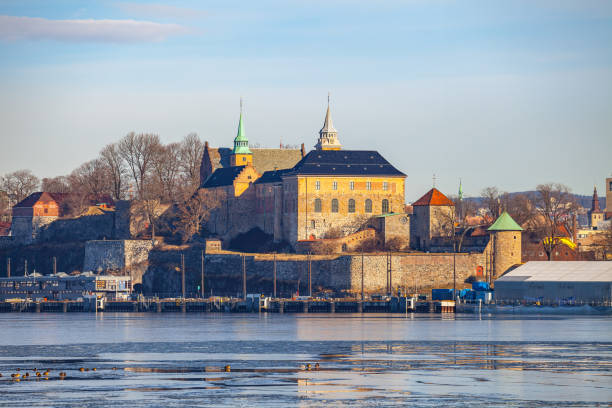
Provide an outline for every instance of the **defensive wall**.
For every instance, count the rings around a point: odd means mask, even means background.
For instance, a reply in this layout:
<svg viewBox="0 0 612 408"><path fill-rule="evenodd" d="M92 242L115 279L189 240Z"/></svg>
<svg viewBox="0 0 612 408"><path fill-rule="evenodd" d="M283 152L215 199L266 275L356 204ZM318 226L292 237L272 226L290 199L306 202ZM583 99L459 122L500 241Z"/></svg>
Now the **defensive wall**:
<svg viewBox="0 0 612 408"><path fill-rule="evenodd" d="M291 296L299 288L300 294L308 294L308 267L310 262L313 293L325 288L337 294L361 293L362 261L364 289L366 293L385 293L387 285L387 263L389 259L387 253L369 254L328 255L319 255L277 254L275 263L274 254L244 254L244 262L247 280L247 293L263 293L270 296L273 291L274 264L276 264L277 296ZM458 288L468 286L464 283L470 276L475 276L478 266L483 266L485 260L483 254L444 254L392 253L390 257L391 267L391 285L395 294L398 286L411 292L415 289L423 291L433 287L453 287L453 264ZM181 254L185 255L185 273L186 295L198 295L197 287L201 284L202 248L185 248L170 250L154 250L150 253L147 270L142 277L143 292L149 295L167 296L181 294ZM205 255L205 295L240 295L242 291L243 255L224 251Z"/></svg>
<svg viewBox="0 0 612 408"><path fill-rule="evenodd" d="M103 215L92 215L75 218L57 219L38 230L38 242L60 242L79 241L94 240L106 238L112 238L114 235L114 213L111 212Z"/></svg>

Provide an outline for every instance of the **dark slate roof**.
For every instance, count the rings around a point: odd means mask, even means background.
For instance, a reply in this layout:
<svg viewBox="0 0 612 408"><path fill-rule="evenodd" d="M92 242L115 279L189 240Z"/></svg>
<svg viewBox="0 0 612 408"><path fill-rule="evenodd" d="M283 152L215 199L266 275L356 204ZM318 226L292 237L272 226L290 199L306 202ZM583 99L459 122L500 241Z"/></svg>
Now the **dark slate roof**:
<svg viewBox="0 0 612 408"><path fill-rule="evenodd" d="M63 193L36 192L31 194L13 207L14 208L32 207L39 201L43 201L45 202L53 200L59 204L64 200L67 194Z"/></svg>
<svg viewBox="0 0 612 408"><path fill-rule="evenodd" d="M282 180L282 176L287 173L293 170L291 169L284 169L280 170L276 170L268 171L264 172L262 176L254 183L256 184L281 182Z"/></svg>
<svg viewBox="0 0 612 408"><path fill-rule="evenodd" d="M286 175L339 175L380 176L405 176L405 174L398 170L393 166L376 151L326 150L313 150L295 165L291 172Z"/></svg>
<svg viewBox="0 0 612 408"><path fill-rule="evenodd" d="M232 166L234 167L217 168L213 173L208 179L203 186L205 188L217 187L222 186L232 185L235 179L242 171L246 166Z"/></svg>

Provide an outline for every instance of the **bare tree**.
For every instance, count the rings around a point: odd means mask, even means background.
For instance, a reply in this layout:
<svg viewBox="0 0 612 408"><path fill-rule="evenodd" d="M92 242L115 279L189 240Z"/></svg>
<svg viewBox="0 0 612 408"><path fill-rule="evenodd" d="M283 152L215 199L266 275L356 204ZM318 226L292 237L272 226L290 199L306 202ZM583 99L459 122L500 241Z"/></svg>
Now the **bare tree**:
<svg viewBox="0 0 612 408"><path fill-rule="evenodd" d="M502 199L503 204L506 210L517 223L527 230L531 230L537 228L536 219L538 213L536 207L528 197L524 194L511 194L505 193Z"/></svg>
<svg viewBox="0 0 612 408"><path fill-rule="evenodd" d="M8 194L4 191L0 191L0 221L2 222L9 221L11 217L10 210Z"/></svg>
<svg viewBox="0 0 612 408"><path fill-rule="evenodd" d="M72 171L68 178L70 186L70 192L66 198L66 202L68 207L67 212L72 215L77 215L84 211L92 202L103 200L110 196L111 186L105 164L99 159L94 159L83 164L76 169Z"/></svg>
<svg viewBox="0 0 612 408"><path fill-rule="evenodd" d="M70 184L67 176L58 176L53 178L43 178L42 183L42 188L41 186L42 191L46 192L55 193L70 193Z"/></svg>
<svg viewBox="0 0 612 408"><path fill-rule="evenodd" d="M200 168L202 157L204 150L204 145L200 140L196 133L189 133L180 143L179 154L181 169L187 182L191 188L190 194L194 192L199 187L200 179Z"/></svg>
<svg viewBox="0 0 612 408"><path fill-rule="evenodd" d="M0 188L6 192L9 198L11 205L15 205L22 200L37 190L40 184L40 180L29 170L19 170L8 174L7 174L0 178Z"/></svg>
<svg viewBox="0 0 612 408"><path fill-rule="evenodd" d="M165 146L159 145L155 148L153 157L151 163L151 183L154 183L158 194L158 198L161 202L168 203L173 203L184 199L180 171L179 154L180 146L176 143Z"/></svg>
<svg viewBox="0 0 612 408"><path fill-rule="evenodd" d="M595 255L597 259L605 261L609 260L612 255L612 222L608 222L607 227L603 232L595 235L593 244L590 246L594 248Z"/></svg>
<svg viewBox="0 0 612 408"><path fill-rule="evenodd" d="M105 164L99 159L94 159L83 164L73 171L70 176L71 181L88 197L93 200L99 200L111 195L111 187L110 180L108 179Z"/></svg>
<svg viewBox="0 0 612 408"><path fill-rule="evenodd" d="M145 194L144 189L151 172L155 155L160 143L159 136L151 134L136 134L132 131L120 141L118 147L119 153L126 163L129 169L137 191L138 197L142 199Z"/></svg>
<svg viewBox="0 0 612 408"><path fill-rule="evenodd" d="M497 187L486 187L481 191L481 195L484 201L485 207L490 217L493 219L497 218L501 212L501 197L502 193L498 189Z"/></svg>
<svg viewBox="0 0 612 408"><path fill-rule="evenodd" d="M474 223L474 219L469 218L475 215L477 211L476 206L471 200L461 200L463 216L459 217L459 212L456 207L451 208L450 211L441 211L436 214L437 228L451 243L454 252L461 252L464 240L469 232L478 227L484 225L485 221ZM452 196L448 197L454 202L458 202L457 197Z"/></svg>
<svg viewBox="0 0 612 408"><path fill-rule="evenodd" d="M575 200L568 187L562 184L554 183L542 184L536 187L537 197L536 203L538 213L543 217L542 242L543 246L549 261L554 250L560 243L560 226L566 226L573 220L577 207Z"/></svg>
<svg viewBox="0 0 612 408"><path fill-rule="evenodd" d="M207 189L198 189L191 197L177 205L177 219L174 224L175 227L181 236L183 242L186 242L194 236L200 234L204 224L209 220L212 213L220 205L220 201L215 193Z"/></svg>
<svg viewBox="0 0 612 408"><path fill-rule="evenodd" d="M112 143L103 148L100 153L100 160L105 164L112 187L111 188L111 195L114 200L119 200L123 199L127 188L126 173L127 171L125 162L121 154L117 143Z"/></svg>

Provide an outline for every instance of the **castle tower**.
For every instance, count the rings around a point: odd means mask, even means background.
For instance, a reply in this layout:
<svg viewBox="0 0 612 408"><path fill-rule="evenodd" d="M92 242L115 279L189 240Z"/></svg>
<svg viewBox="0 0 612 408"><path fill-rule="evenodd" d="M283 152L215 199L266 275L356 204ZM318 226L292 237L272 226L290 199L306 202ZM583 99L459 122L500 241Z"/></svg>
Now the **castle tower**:
<svg viewBox="0 0 612 408"><path fill-rule="evenodd" d="M251 151L249 148L249 144L244 129L242 111L242 98L240 104L240 115L237 134L236 138L234 140L234 145L230 159L230 166L237 166L252 165L253 161L253 156Z"/></svg>
<svg viewBox="0 0 612 408"><path fill-rule="evenodd" d="M590 225L592 229L597 229L599 222L604 221L604 213L601 211L596 186L594 186L594 190L593 194L591 211L590 209L589 214L589 219Z"/></svg>
<svg viewBox="0 0 612 408"><path fill-rule="evenodd" d="M418 200L412 203L413 209L413 216L411 222L411 236L410 241L415 249L426 251L433 245L435 239L448 236L449 220L453 220L453 215L455 211L455 204L442 193L434 187Z"/></svg>
<svg viewBox="0 0 612 408"><path fill-rule="evenodd" d="M504 274L510 267L521 263L522 254L521 243L521 233L523 230L505 210L499 217L488 229L491 236L490 246L493 252L493 258L492 267L493 265L492 277L497 278Z"/></svg>
<svg viewBox="0 0 612 408"><path fill-rule="evenodd" d="M319 132L319 138L317 143L314 147L318 150L341 150L341 145L338 139L336 130L333 125L330 109L329 96L328 94L328 105L325 119L324 124L322 128Z"/></svg>

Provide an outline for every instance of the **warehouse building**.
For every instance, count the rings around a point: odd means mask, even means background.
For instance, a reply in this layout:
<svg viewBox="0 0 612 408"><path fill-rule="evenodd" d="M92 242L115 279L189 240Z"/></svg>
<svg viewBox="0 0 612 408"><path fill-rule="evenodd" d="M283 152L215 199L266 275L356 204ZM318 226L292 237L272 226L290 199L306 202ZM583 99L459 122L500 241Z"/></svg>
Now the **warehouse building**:
<svg viewBox="0 0 612 408"><path fill-rule="evenodd" d="M605 305L610 305L612 298L612 262L600 261L531 261L509 272L495 281L495 296L496 302L509 302L514 303L518 301L537 302L544 304L570 304L593 303Z"/></svg>

